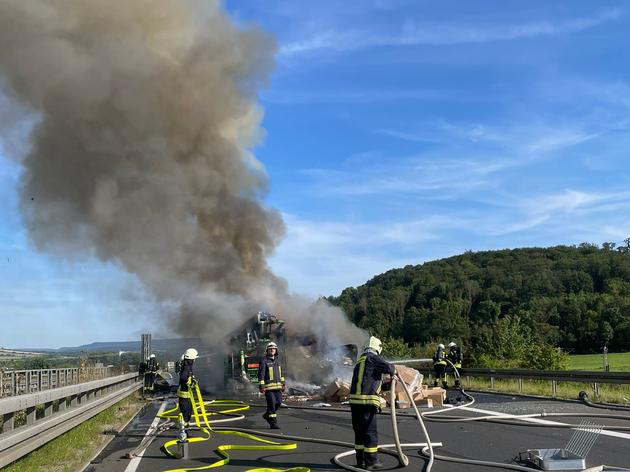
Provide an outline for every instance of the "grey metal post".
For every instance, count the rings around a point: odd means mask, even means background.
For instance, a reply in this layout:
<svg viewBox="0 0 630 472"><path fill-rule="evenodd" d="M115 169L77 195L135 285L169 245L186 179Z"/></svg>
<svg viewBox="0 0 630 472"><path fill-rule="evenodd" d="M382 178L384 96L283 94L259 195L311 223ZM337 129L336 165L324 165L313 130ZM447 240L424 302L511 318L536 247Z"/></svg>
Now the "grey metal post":
<svg viewBox="0 0 630 472"><path fill-rule="evenodd" d="M608 348L605 346L604 345L603 352L603 368L604 372L609 372L608 355Z"/></svg>
<svg viewBox="0 0 630 472"><path fill-rule="evenodd" d="M30 408L26 408L26 424L29 425L33 424L36 420L36 407L28 407Z"/></svg>
<svg viewBox="0 0 630 472"><path fill-rule="evenodd" d="M491 384L491 389L494 390L495 388L495 378L493 377L490 378Z"/></svg>
<svg viewBox="0 0 630 472"><path fill-rule="evenodd" d="M141 339L141 362L144 361L149 358L149 357L151 353L151 334L149 333L145 333L147 334L142 334Z"/></svg>
<svg viewBox="0 0 630 472"><path fill-rule="evenodd" d="M3 415L3 432L5 433L14 429L14 416L15 412L11 412Z"/></svg>
<svg viewBox="0 0 630 472"><path fill-rule="evenodd" d="M556 397L557 395L557 382L556 380L552 380L551 382L552 392L552 397Z"/></svg>
<svg viewBox="0 0 630 472"><path fill-rule="evenodd" d="M519 393L522 393L523 389L523 380L524 379L520 378L518 380L518 385Z"/></svg>

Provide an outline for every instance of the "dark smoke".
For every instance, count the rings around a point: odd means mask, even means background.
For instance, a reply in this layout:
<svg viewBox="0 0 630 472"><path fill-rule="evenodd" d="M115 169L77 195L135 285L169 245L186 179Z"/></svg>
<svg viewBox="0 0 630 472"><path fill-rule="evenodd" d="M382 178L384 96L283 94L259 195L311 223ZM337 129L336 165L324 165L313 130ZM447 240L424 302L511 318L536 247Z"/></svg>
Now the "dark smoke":
<svg viewBox="0 0 630 472"><path fill-rule="evenodd" d="M22 160L21 212L31 240L38 249L69 257L92 253L102 261L112 261L140 279L159 301L176 307L170 326L183 335L197 335L212 343L261 309L280 310L284 318L304 324L314 321L331 336L356 337L362 334L348 323L339 310L290 296L285 282L272 273L266 261L285 232L281 215L259 203L268 186L264 168L249 151L262 137L260 122L263 114L256 101L258 89L266 83L273 65L274 41L256 27L236 28L216 3L175 0L128 0L121 3L101 0L1 0L0 5L0 76L6 85L5 95L30 110L29 120L38 119L31 133L29 150Z"/></svg>

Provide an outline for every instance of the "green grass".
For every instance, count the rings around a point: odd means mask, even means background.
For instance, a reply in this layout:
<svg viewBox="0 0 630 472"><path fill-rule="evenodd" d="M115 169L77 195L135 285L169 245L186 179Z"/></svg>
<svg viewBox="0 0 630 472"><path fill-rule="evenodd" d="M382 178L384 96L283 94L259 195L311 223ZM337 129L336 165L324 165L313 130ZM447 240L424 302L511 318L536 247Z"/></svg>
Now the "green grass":
<svg viewBox="0 0 630 472"><path fill-rule="evenodd" d="M100 447L104 444L108 437L104 432L119 428L138 412L142 403L133 395L124 399L73 429L49 442L21 459L1 470L5 472L75 472L94 456Z"/></svg>
<svg viewBox="0 0 630 472"><path fill-rule="evenodd" d="M491 385L490 379L476 378L470 378L462 377L464 388L475 390L491 391L516 394L520 393L528 395L551 397L552 395L551 382L542 380L523 380L522 385L522 389L519 389L519 385L517 380L505 379L495 379L494 388ZM558 382L556 398L563 399L578 399L579 392L583 390L587 392L590 400L594 402L606 402L629 405L630 403L630 385L620 385L602 384L599 386L600 390L600 396L596 397L591 384L574 382Z"/></svg>
<svg viewBox="0 0 630 472"><path fill-rule="evenodd" d="M576 355L570 356L568 369L573 370L603 371L603 354L589 354L587 355ZM608 353L608 362L610 371L630 371L630 352L623 353Z"/></svg>

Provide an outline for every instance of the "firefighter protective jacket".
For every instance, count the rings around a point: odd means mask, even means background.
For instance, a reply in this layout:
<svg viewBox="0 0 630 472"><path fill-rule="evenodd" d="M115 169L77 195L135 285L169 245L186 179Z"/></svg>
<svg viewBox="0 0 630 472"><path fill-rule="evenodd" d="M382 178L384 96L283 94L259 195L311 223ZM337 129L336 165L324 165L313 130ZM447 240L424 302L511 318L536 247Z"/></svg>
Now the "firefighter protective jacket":
<svg viewBox="0 0 630 472"><path fill-rule="evenodd" d="M454 364L456 368L460 368L463 361L463 355L460 347L458 346L452 346L449 350L448 356L447 356L449 361L453 364Z"/></svg>
<svg viewBox="0 0 630 472"><path fill-rule="evenodd" d="M258 374L259 384L267 390L280 390L285 382L282 372L281 364L278 356L273 357L265 356L261 360L259 367Z"/></svg>
<svg viewBox="0 0 630 472"><path fill-rule="evenodd" d="M179 385L177 391L178 397L183 398L191 398L191 392L190 388L194 379L192 367L193 365L193 360L185 359L182 363L180 374Z"/></svg>
<svg viewBox="0 0 630 472"><path fill-rule="evenodd" d="M438 348L435 352L433 356L433 359L434 365L437 364L447 365L446 358L445 350L442 348Z"/></svg>
<svg viewBox="0 0 630 472"><path fill-rule="evenodd" d="M156 359L154 358L150 358L147 363L147 370L150 372L154 373L158 372L159 368L159 365Z"/></svg>
<svg viewBox="0 0 630 472"><path fill-rule="evenodd" d="M349 403L352 405L369 405L377 407L381 406L379 394L381 387L382 374L388 374L393 375L396 368L374 352L368 351L358 358L354 368L349 397Z"/></svg>

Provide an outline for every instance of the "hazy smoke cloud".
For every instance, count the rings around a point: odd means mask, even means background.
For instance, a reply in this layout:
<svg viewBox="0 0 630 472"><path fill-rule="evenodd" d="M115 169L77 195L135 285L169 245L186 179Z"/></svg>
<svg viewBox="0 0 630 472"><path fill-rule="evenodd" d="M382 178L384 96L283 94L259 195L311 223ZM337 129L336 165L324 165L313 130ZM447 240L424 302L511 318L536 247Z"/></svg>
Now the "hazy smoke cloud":
<svg viewBox="0 0 630 472"><path fill-rule="evenodd" d="M261 309L280 310L285 320L306 318L329 324L325 329L339 332L340 338L359 335L335 309L289 296L285 282L271 272L265 261L284 233L284 225L278 212L264 207L259 200L268 184L264 168L248 150L260 140L262 112L256 102L258 88L266 82L273 63L274 41L256 27L236 28L216 3L175 0L113 2L101 0L3 0L0 4L0 74L6 85L5 94L29 109L39 118L30 136L31 147L22 161L21 211L31 239L38 249L66 255L91 252L104 261L113 261L137 276L159 300L176 306L175 329L185 335L200 335L210 342Z"/></svg>

